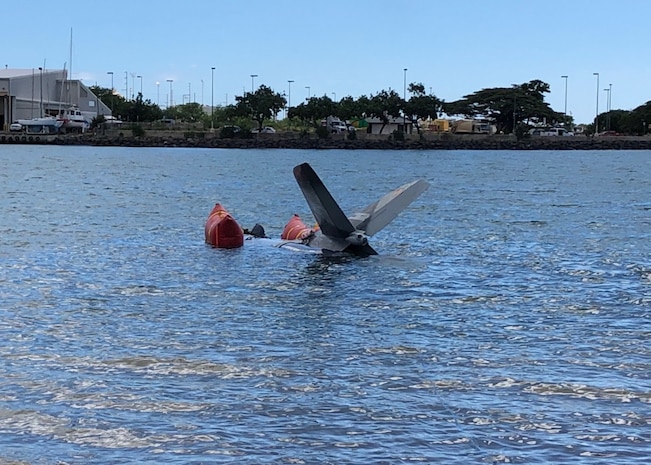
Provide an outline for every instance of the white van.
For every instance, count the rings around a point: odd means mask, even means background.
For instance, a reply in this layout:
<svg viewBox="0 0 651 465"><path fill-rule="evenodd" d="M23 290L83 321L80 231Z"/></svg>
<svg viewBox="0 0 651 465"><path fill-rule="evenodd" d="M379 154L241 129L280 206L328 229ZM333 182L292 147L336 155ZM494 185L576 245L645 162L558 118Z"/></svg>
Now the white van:
<svg viewBox="0 0 651 465"><path fill-rule="evenodd" d="M336 117L329 116L329 117L321 121L321 125L327 128L330 133L337 134L345 133L351 129L345 122Z"/></svg>
<svg viewBox="0 0 651 465"><path fill-rule="evenodd" d="M529 131L529 135L536 136L574 136L574 132L568 131L564 128L534 128Z"/></svg>

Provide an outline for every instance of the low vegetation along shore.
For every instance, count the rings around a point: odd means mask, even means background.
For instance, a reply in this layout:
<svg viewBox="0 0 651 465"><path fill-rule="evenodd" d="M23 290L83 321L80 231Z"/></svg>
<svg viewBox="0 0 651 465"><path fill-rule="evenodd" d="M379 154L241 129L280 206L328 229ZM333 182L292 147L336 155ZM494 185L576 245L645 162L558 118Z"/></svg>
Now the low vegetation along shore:
<svg viewBox="0 0 651 465"><path fill-rule="evenodd" d="M106 131L102 133L91 133L75 135L38 136L30 135L0 134L0 143L9 144L40 144L141 147L184 147L260 149L342 149L359 150L363 149L416 150L651 150L651 136L573 137L529 137L518 140L513 135L459 135L444 133L415 134L397 138L392 135L356 134L353 138L343 134L334 134L324 138L292 132L269 134L254 134L249 137L222 138L217 133L194 131L185 132L177 131L158 131L136 136L126 131Z"/></svg>

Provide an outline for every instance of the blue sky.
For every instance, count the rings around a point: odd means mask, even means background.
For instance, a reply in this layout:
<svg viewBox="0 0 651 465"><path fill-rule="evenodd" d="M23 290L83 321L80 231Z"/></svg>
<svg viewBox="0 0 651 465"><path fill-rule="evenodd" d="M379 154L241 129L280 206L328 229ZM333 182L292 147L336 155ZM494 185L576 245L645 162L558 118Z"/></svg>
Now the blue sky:
<svg viewBox="0 0 651 465"><path fill-rule="evenodd" d="M206 104L234 103L234 96L251 90L251 74L257 74L253 86L266 85L276 91L288 93L291 79L291 105L295 105L308 96L357 97L393 89L402 94L405 67L407 84L418 81L440 98L450 102L486 87L506 87L536 79L549 83L552 91L545 98L555 111L564 112L565 80L560 76L567 75L567 109L577 123L593 121L597 104L597 78L593 73L599 73L599 112L606 111L607 88L611 88L611 108L631 110L651 99L651 33L648 24L651 13L651 2L647 0L575 0L535 2L522 0L462 1L417 0L337 2L285 0L258 1L187 0L183 2L165 0L149 1L143 0L73 3L32 0L27 7L18 1L5 4L2 17L17 19L3 22L4 38L11 38L11 45L2 48L2 64L12 68L57 68L70 67L70 32L72 28L72 76L88 85L111 87L111 76L106 73L113 70L114 87L124 95L128 80L129 93L142 89L145 98L163 106L167 105L171 78L174 103L193 101Z"/></svg>

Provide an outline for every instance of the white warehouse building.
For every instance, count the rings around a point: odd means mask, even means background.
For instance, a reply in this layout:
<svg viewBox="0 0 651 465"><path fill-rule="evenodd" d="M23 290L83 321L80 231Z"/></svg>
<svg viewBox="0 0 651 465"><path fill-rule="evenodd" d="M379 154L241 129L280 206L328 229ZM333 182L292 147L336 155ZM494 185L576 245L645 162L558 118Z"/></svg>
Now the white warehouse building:
<svg viewBox="0 0 651 465"><path fill-rule="evenodd" d="M88 121L100 115L106 116L111 115L111 109L95 96L90 89L79 80L68 80L66 70L25 69L11 69L5 68L0 70L0 130L7 131L11 123L15 121L50 116L57 116L70 107L76 107Z"/></svg>

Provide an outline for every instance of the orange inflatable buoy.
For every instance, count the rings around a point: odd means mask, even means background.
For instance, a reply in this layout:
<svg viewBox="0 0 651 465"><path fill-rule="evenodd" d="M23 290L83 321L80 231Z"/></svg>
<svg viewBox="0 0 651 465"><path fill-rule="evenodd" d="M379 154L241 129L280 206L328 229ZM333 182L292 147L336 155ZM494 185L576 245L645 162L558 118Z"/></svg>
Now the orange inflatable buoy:
<svg viewBox="0 0 651 465"><path fill-rule="evenodd" d="M281 235L281 239L286 240L301 240L305 239L315 232L319 228L308 228L305 224L297 214L294 214L287 224L285 226Z"/></svg>
<svg viewBox="0 0 651 465"><path fill-rule="evenodd" d="M205 241L214 247L221 248L238 248L243 246L244 240L243 230L239 224L220 203L216 203L209 215L205 225Z"/></svg>

